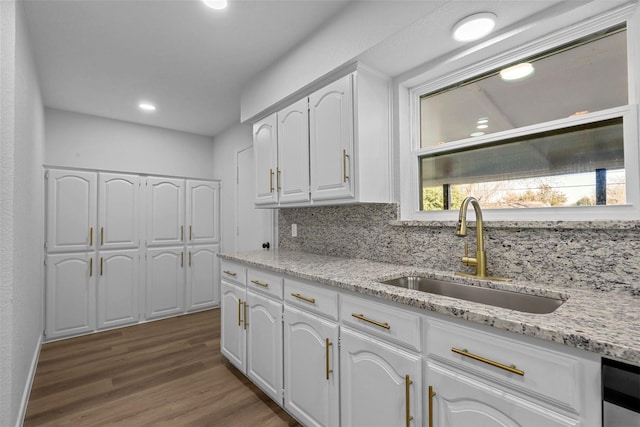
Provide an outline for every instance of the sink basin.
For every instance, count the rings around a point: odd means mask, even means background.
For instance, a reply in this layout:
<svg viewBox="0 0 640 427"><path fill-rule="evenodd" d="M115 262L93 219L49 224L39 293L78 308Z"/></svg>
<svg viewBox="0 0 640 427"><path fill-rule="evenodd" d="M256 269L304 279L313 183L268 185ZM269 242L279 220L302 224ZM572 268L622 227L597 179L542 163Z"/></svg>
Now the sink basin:
<svg viewBox="0 0 640 427"><path fill-rule="evenodd" d="M407 276L380 282L390 285L469 301L535 314L544 314L553 312L565 302L561 299L533 295L510 291L475 286L417 276Z"/></svg>

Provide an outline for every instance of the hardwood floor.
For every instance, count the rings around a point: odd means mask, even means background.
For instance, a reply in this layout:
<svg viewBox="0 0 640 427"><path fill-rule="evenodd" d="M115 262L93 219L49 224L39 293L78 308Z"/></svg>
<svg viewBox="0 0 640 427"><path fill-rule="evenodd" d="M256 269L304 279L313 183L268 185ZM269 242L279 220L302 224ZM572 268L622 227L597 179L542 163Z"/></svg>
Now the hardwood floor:
<svg viewBox="0 0 640 427"><path fill-rule="evenodd" d="M24 426L85 426L108 425L137 426L297 426L297 422L252 384L220 354L220 310L216 309L51 343L43 345L27 410Z"/></svg>

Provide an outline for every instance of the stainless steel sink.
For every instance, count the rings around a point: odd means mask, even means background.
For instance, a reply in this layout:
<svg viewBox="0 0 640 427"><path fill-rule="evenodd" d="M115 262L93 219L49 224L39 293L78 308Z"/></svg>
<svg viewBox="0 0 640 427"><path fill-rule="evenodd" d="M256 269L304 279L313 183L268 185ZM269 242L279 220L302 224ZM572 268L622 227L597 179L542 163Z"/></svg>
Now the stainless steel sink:
<svg viewBox="0 0 640 427"><path fill-rule="evenodd" d="M407 276L380 282L390 285L465 300L529 313L544 314L553 312L565 302L561 299L527 294L511 291L488 288L417 276Z"/></svg>

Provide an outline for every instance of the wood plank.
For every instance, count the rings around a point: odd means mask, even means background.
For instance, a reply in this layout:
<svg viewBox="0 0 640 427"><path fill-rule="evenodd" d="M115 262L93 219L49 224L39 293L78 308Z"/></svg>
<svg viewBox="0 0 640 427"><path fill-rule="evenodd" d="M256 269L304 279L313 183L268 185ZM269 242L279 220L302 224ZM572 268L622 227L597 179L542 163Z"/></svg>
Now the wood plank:
<svg viewBox="0 0 640 427"><path fill-rule="evenodd" d="M211 426L295 426L300 425L220 355L220 309L215 309L192 314L45 344L42 347L26 415L24 426L68 425L83 426L111 425L134 426L150 425Z"/></svg>

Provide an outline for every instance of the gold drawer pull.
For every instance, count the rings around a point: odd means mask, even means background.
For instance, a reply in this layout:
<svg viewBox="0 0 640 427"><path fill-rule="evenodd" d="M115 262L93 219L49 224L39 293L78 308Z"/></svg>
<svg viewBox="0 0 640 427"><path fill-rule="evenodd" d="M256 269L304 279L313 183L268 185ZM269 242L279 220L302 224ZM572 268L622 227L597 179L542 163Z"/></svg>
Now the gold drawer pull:
<svg viewBox="0 0 640 427"><path fill-rule="evenodd" d="M312 304L315 304L315 299L313 298L308 298L303 296L298 293L291 293L291 297L292 296L301 300L308 302Z"/></svg>
<svg viewBox="0 0 640 427"><path fill-rule="evenodd" d="M368 318L363 315L365 314L360 314L352 313L352 316L359 319L375 325L385 329L390 329L390 325L386 322L382 323Z"/></svg>
<svg viewBox="0 0 640 427"><path fill-rule="evenodd" d="M406 427L410 427L410 423L414 418L414 417L410 415L410 386L414 382L410 379L410 375L407 374L405 377L405 391L406 409L405 407L406 412L405 416L406 418Z"/></svg>
<svg viewBox="0 0 640 427"><path fill-rule="evenodd" d="M236 277L237 275L236 273L229 271L224 270L226 271L222 271L226 274L233 277Z"/></svg>
<svg viewBox="0 0 640 427"><path fill-rule="evenodd" d="M257 280L252 280L251 283L253 283L262 287L268 288L269 284L268 283L264 283Z"/></svg>
<svg viewBox="0 0 640 427"><path fill-rule="evenodd" d="M451 348L451 351L461 355L490 365L507 371L524 377L524 371L517 369L515 365L506 365L471 353L466 349Z"/></svg>

